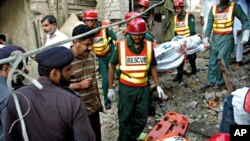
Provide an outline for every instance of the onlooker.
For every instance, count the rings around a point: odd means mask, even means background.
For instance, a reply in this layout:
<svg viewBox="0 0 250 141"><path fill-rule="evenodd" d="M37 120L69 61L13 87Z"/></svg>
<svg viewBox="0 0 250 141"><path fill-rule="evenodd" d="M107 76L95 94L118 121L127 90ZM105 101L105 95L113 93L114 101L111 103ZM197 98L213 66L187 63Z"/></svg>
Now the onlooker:
<svg viewBox="0 0 250 141"><path fill-rule="evenodd" d="M117 44L117 49L114 53L110 61L109 72L109 90L108 95L109 99L114 100L115 98L115 93L113 87L114 75L116 66L118 65L121 72L119 79L119 101L118 105L119 127L119 141L132 141L136 140L144 128L147 120L148 114L148 99L149 95L148 78L149 70L154 81L158 91L159 97L165 99L166 97L159 83L158 75L156 69L157 62L154 56L153 45L152 41L145 40L145 34L147 31L146 22L141 18L137 18L128 22L128 32L130 35L130 37L120 41Z"/></svg>
<svg viewBox="0 0 250 141"><path fill-rule="evenodd" d="M54 47L36 55L36 60L38 63L38 70L40 77L38 81L43 87L41 90L32 84L22 87L16 91L16 96L18 97L21 111L28 114L24 116L24 120L28 134L29 140L34 141L34 140L39 141L74 140L81 141L95 141L95 136L86 113L85 108L79 97L76 96L68 87L70 83L70 78L73 72L70 65L74 58L72 51L64 47ZM6 140L22 140L22 130L20 122L15 123L15 121L19 119L12 95L8 99L6 110L5 126L4 131ZM13 122L16 125L12 126Z"/></svg>
<svg viewBox="0 0 250 141"><path fill-rule="evenodd" d="M7 101L7 99L10 95L10 92L7 85L7 79L11 65L10 67L10 64L6 63L7 64L0 64L0 120L0 141L3 141L3 125L5 122L5 113ZM3 59L8 58L11 54L14 51L18 51L25 52L21 47L13 46L9 46L0 49L0 60Z"/></svg>
<svg viewBox="0 0 250 141"><path fill-rule="evenodd" d="M203 34L204 34L207 26L208 15L210 10L212 6L219 3L219 0L201 0L202 4L201 5L200 18L200 22L203 28L202 33Z"/></svg>
<svg viewBox="0 0 250 141"><path fill-rule="evenodd" d="M60 41L67 39L69 38L64 34L58 30L57 23L57 22L56 18L52 15L48 15L44 17L43 17L41 21L43 31L47 34L47 39L45 45L48 45L53 44ZM63 46L69 49L72 44L70 43L72 42L69 42L62 45Z"/></svg>
<svg viewBox="0 0 250 141"><path fill-rule="evenodd" d="M224 100L223 113L222 120L220 126L220 132L230 133L230 125L250 125L250 91L249 87L242 87L244 88L237 89L237 90L232 92L232 95L226 97L225 102Z"/></svg>
<svg viewBox="0 0 250 141"><path fill-rule="evenodd" d="M6 43L6 36L4 34L0 34L0 45L5 45Z"/></svg>
<svg viewBox="0 0 250 141"><path fill-rule="evenodd" d="M229 0L220 0L219 4L212 6L209 13L207 26L205 34L204 43L206 46L210 46L208 42L212 31L213 33L211 41L211 46L210 53L207 80L207 87L211 87L218 88L225 83L228 90L231 91L234 89L229 77L229 69L231 57L231 53L232 53L234 49L233 26L234 19L235 15L241 22L242 26L242 31L246 30L246 32L249 32L250 26L247 17L241 7L241 6L234 2L230 2ZM244 37L247 38L249 37Z"/></svg>
<svg viewBox="0 0 250 141"><path fill-rule="evenodd" d="M80 97L86 108L86 111L88 115L93 131L94 130L96 137L96 141L101 141L101 132L100 119L99 112L104 110L102 109L102 104L100 99L100 95L98 89L96 77L95 72L95 59L93 53L91 52L93 43L93 39L94 35L92 34L80 38L73 41L73 45L71 49L75 57L75 58L71 65L74 72L74 77L75 78L71 79L71 83L69 87L78 93ZM76 36L87 32L91 30L87 25L82 24L75 27L73 30L72 36Z"/></svg>
<svg viewBox="0 0 250 141"><path fill-rule="evenodd" d="M236 67L237 69L240 65L243 57L243 43L241 43L242 39L242 29L241 29L242 27L241 23L238 18L235 17L234 22L234 41L236 53ZM233 0L242 7L242 9L247 16L249 15L248 12L248 5L247 0Z"/></svg>
<svg viewBox="0 0 250 141"><path fill-rule="evenodd" d="M177 36L181 36L186 37L191 36L196 34L195 29L195 19L193 14L185 12L184 7L185 9L185 6L183 0L177 0L175 1L174 2L174 8L177 14L176 14L174 18L175 28L175 33ZM192 71L191 69L191 74L193 74L195 75L197 71L195 59L196 60L197 57L195 52L194 54L187 55L187 60L188 58ZM184 67L185 59L177 69L177 74L176 78L173 79L173 81L177 81L181 84L183 84L183 79Z"/></svg>
<svg viewBox="0 0 250 141"><path fill-rule="evenodd" d="M111 27L108 27L110 28L99 30L101 31L97 32L95 37L94 38L94 42L92 48L93 53L97 56L98 59L99 71L101 73L102 77L102 87L104 98L104 102L106 110L111 108L111 102L108 98L107 96L108 90L108 67L109 61L115 49L115 44L112 42L117 39L116 34L113 32ZM83 21L86 25L92 29L94 29L99 27L108 25L108 23L102 21L98 21L98 14L96 10L85 10L83 14Z"/></svg>

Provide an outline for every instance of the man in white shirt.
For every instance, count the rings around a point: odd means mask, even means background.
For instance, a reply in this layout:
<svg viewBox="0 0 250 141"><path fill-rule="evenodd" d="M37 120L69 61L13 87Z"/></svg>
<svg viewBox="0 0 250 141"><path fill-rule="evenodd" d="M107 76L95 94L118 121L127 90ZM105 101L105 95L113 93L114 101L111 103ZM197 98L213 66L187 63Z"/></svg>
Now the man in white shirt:
<svg viewBox="0 0 250 141"><path fill-rule="evenodd" d="M202 34L204 34L206 29L208 17L209 12L212 6L219 3L219 0L201 0L202 3L201 6L200 16L201 24L203 27Z"/></svg>
<svg viewBox="0 0 250 141"><path fill-rule="evenodd" d="M43 17L41 21L43 31L47 34L47 39L45 45L49 45L55 43L56 43L63 40L68 39L68 36L67 36L58 30L57 26L57 22L55 17L52 15L48 15L44 17ZM63 46L69 49L72 44L73 43L69 42L62 45Z"/></svg>
<svg viewBox="0 0 250 141"><path fill-rule="evenodd" d="M238 68L240 66L243 56L243 43L240 41L242 41L242 37L243 37L241 29L242 27L241 23L238 18L235 17L234 24L234 36L236 55L236 67ZM241 6L244 12L247 16L249 15L248 10L249 7L248 6L247 0L234 0L235 2Z"/></svg>

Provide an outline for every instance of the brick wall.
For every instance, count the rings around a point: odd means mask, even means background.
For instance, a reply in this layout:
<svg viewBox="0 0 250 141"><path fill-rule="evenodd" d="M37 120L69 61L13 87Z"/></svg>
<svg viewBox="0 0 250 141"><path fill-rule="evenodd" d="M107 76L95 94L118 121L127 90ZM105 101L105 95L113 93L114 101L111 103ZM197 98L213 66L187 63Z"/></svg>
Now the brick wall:
<svg viewBox="0 0 250 141"><path fill-rule="evenodd" d="M98 0L97 8L99 16L99 19L104 20L110 22L112 21L123 20L124 18L125 13L129 11L129 0Z"/></svg>

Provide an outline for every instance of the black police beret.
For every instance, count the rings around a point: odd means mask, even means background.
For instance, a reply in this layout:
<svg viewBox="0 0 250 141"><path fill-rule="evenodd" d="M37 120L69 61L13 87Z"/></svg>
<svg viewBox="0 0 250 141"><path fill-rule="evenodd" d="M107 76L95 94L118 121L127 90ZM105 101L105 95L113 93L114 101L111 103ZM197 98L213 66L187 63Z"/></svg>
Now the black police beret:
<svg viewBox="0 0 250 141"><path fill-rule="evenodd" d="M45 51L41 53L37 54L35 58L38 64L45 67L52 68L60 68L70 64L73 60L74 58L73 54L71 50L66 48L62 46L60 46L58 47L52 48Z"/></svg>
<svg viewBox="0 0 250 141"><path fill-rule="evenodd" d="M24 53L26 51L22 48L17 46L10 45L8 45L2 48L0 48L0 59L4 59L10 57L11 53L14 51L20 51Z"/></svg>

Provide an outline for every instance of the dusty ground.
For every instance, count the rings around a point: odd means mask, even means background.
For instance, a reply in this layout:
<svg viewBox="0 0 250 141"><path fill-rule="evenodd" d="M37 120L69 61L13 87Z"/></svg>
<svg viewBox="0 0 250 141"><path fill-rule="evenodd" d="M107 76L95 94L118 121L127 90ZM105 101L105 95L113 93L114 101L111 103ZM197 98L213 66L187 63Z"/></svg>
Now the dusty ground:
<svg viewBox="0 0 250 141"><path fill-rule="evenodd" d="M199 53L196 61L199 71L196 76L190 76L184 75L185 83L182 87L176 82L172 82L172 79L176 76L176 71L169 73L160 73L160 78L161 84L164 89L166 94L170 97L165 101L161 101L154 97L154 104L156 108L156 115L148 118L148 122L145 128L144 133L148 133L159 120L169 111L174 111L184 115L188 117L189 121L189 125L188 129L186 133L186 137L193 141L204 141L208 137L219 131L218 130L221 117L221 108L223 104L224 97L230 94L224 87L220 89L216 90L211 88L205 90L202 85L206 83L208 60L208 52L204 53ZM103 141L116 141L118 134L118 124L117 107L116 109L117 102L114 102L111 110L107 110L106 113L101 113L102 135ZM244 86L249 86L250 82L249 76L250 64L250 55L249 53L244 56L243 62L244 64L238 69L232 65L232 69L230 71L232 81L236 88L240 88ZM210 100L214 100L217 105L213 108L218 108L216 110L206 107L205 101L209 101ZM245 53L250 49L249 47L245 49ZM188 62L186 68L188 71Z"/></svg>

